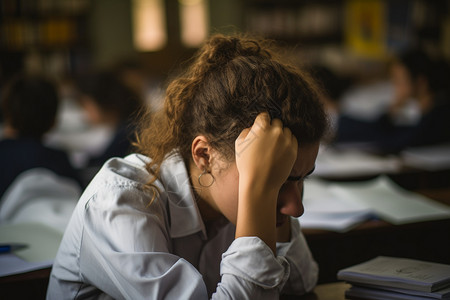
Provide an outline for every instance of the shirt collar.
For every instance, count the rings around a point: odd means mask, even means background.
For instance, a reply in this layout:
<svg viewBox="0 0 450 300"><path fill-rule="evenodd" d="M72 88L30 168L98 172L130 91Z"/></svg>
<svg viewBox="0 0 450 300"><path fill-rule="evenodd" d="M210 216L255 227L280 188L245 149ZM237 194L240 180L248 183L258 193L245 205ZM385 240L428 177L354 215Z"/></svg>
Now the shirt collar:
<svg viewBox="0 0 450 300"><path fill-rule="evenodd" d="M198 208L189 178L185 163L180 155L176 152L169 154L161 165L160 180L164 187L168 200L168 207L171 221L170 232L171 237L176 238L186 236L201 231L204 239L207 237L205 227Z"/></svg>

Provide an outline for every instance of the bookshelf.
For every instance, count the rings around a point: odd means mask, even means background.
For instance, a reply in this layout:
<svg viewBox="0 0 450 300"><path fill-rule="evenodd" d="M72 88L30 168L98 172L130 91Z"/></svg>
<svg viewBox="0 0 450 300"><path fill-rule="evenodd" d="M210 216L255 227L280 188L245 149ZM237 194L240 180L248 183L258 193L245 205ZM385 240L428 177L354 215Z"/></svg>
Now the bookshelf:
<svg viewBox="0 0 450 300"><path fill-rule="evenodd" d="M407 48L419 46L434 56L444 52L449 56L448 43L443 29L445 20L450 20L450 1L446 0L427 1L423 0L376 0L370 1L356 0L244 0L242 5L243 27L244 31L274 40L282 46L294 49L309 62L321 63L325 60L335 69L360 77L359 69L363 69L362 74L374 73L384 77L384 64L393 55Z"/></svg>
<svg viewBox="0 0 450 300"><path fill-rule="evenodd" d="M6 80L20 70L29 73L41 73L53 77L57 77L75 72L82 66L89 47L87 21L87 14L90 4L90 0L29 0L25 1L9 0L0 0L0 82Z"/></svg>
<svg viewBox="0 0 450 300"><path fill-rule="evenodd" d="M283 41L289 44L300 44L317 45L333 43L340 44L343 40L343 24L344 0L335 1L323 0L318 1L304 0L300 1L290 0L246 0L244 6L244 26L246 31L260 35L264 37Z"/></svg>
<svg viewBox="0 0 450 300"><path fill-rule="evenodd" d="M335 43L344 43L347 20L354 11L349 10L349 5L365 4L365 0L274 0L245 0L243 5L244 29L250 32L257 33L265 37L295 42L300 42L308 44ZM390 31L389 35L403 33L398 28L409 31L409 34L413 34L420 40L431 40L435 41L440 39L442 22L450 13L450 2L446 0L427 1L423 0L410 1L406 0L373 0L382 6L381 17Z"/></svg>

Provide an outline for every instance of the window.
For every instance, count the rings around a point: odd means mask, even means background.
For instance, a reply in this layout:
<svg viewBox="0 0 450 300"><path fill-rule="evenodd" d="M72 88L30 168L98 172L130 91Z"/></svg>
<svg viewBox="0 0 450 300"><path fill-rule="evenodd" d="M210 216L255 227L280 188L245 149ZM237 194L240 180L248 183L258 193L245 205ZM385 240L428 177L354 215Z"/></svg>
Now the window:
<svg viewBox="0 0 450 300"><path fill-rule="evenodd" d="M209 29L208 14L207 0L179 0L180 26L180 32L181 40L182 44L188 47L196 47L200 46L207 37Z"/></svg>
<svg viewBox="0 0 450 300"><path fill-rule="evenodd" d="M167 43L167 35L164 0L133 0L132 5L132 11L134 32L133 34L134 46L139 51L157 51L162 49Z"/></svg>

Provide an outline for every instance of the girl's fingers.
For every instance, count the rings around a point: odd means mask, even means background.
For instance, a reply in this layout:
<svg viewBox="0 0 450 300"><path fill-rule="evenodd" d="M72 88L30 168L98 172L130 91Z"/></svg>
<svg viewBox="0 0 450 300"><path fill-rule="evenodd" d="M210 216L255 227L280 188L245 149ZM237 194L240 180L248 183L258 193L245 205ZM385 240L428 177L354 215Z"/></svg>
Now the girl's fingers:
<svg viewBox="0 0 450 300"><path fill-rule="evenodd" d="M252 127L255 127L255 125L258 127L263 129L264 130L268 127L269 127L271 123L269 114L266 112L262 112L256 117L254 123Z"/></svg>
<svg viewBox="0 0 450 300"><path fill-rule="evenodd" d="M236 141L240 141L244 140L247 136L251 129L252 128L244 128L246 129L242 130Z"/></svg>
<svg viewBox="0 0 450 300"><path fill-rule="evenodd" d="M288 127L284 127L283 130L283 135L286 136L287 139L291 139L293 135L291 131Z"/></svg>
<svg viewBox="0 0 450 300"><path fill-rule="evenodd" d="M272 120L271 124L272 125L270 126L277 127L283 128L283 124L281 120L276 118Z"/></svg>

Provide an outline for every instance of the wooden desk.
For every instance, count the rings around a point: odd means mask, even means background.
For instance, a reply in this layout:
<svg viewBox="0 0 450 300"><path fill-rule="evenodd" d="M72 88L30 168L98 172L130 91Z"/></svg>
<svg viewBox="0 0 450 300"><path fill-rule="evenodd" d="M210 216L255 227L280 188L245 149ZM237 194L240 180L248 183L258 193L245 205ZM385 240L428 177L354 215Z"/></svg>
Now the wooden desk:
<svg viewBox="0 0 450 300"><path fill-rule="evenodd" d="M289 296L285 295L281 296L280 300L345 300L345 292L350 286L349 284L342 282L337 282L333 283L323 284L316 286L313 292L302 296Z"/></svg>
<svg viewBox="0 0 450 300"><path fill-rule="evenodd" d="M38 270L34 271L10 276L0 277L0 289L1 293L0 299L45 299L51 268L45 268Z"/></svg>
<svg viewBox="0 0 450 300"><path fill-rule="evenodd" d="M405 189L414 191L421 190L444 189L450 189L450 169L430 171L403 166L398 170L393 173L376 173L364 175L353 174L335 175L323 175L318 177L324 180L335 182L350 182L371 180L381 175L387 176L394 182Z"/></svg>

